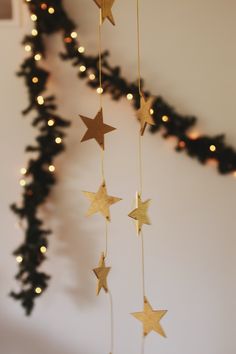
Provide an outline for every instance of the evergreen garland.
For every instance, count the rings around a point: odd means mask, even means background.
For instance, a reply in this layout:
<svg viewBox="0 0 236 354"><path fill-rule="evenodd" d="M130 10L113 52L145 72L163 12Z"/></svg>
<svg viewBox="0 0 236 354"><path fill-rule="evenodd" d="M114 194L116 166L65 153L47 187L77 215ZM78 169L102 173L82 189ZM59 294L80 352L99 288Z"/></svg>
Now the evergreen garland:
<svg viewBox="0 0 236 354"><path fill-rule="evenodd" d="M31 34L24 37L23 44L29 55L22 64L18 75L24 78L29 97L29 105L23 112L24 116L34 110L35 114L32 125L38 129L35 145L26 146L26 152L37 154L29 159L24 178L22 205L13 204L11 208L24 224L25 238L23 242L13 253L19 261L19 270L15 278L22 284L19 292L11 292L11 296L15 299L20 300L27 314L31 313L36 297L42 294L47 287L50 276L38 269L45 259L45 251L48 245L48 237L51 231L43 228L43 220L38 216L40 208L44 203L56 181L55 176L50 169L53 164L54 158L64 150L65 129L71 124L56 113L57 108L55 96L41 96L47 89L49 73L40 66L40 59L45 57L45 40L46 36L61 30L65 51L59 55L64 60L70 60L73 66L79 66L79 77L85 79L88 85L94 89L99 88L98 61L98 56L90 56L84 53L84 48L79 46L76 38L75 25L68 17L62 5L62 0L26 0L32 19L36 25ZM172 136L177 138L176 151L184 151L191 157L196 157L202 164L211 158L218 162L218 171L222 174L236 173L236 151L224 142L224 134L212 137L206 135L195 137L188 134L189 129L196 125L197 119L193 116L184 116L176 112L162 97L158 96L154 99L153 115L156 125L151 128L152 133L156 132L163 128L165 138ZM102 55L103 67L103 93L109 93L114 101L126 97L130 99L135 109L139 108L139 95L137 83L130 83L122 77L120 67L112 67L108 62L109 54L106 50ZM150 96L149 92L143 90L146 97Z"/></svg>

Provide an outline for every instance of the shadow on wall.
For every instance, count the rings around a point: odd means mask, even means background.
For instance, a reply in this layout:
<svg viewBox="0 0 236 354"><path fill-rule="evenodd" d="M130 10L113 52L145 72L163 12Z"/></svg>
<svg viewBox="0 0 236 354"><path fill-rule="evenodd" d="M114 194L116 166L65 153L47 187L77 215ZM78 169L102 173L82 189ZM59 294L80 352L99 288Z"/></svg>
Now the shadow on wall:
<svg viewBox="0 0 236 354"><path fill-rule="evenodd" d="M92 222L85 218L84 212L81 207L83 196L81 191L78 187L78 171L76 167L79 158L81 170L86 169L80 150L77 145L80 144L77 138L69 143L66 152L57 163L57 170L60 177L57 185L51 195L51 201L53 206L53 210L47 209L45 214L52 230L56 237L56 243L55 256L69 261L71 270L69 276L70 286L67 279L65 283L65 290L72 298L79 308L89 306L94 302L95 297L96 281L92 271L97 264L93 262L97 257L98 253L97 248L98 240L98 232L102 232L103 228L103 223L99 216L94 218ZM66 177L63 181L63 174L59 171L67 171ZM60 277L60 281L64 282L64 279Z"/></svg>
<svg viewBox="0 0 236 354"><path fill-rule="evenodd" d="M26 329L22 328L15 323L8 321L1 311L0 316L1 320L0 325L0 354L41 354L45 353L56 354L66 354L71 353L71 350L62 347L61 342L56 342L50 341L48 335L43 336L41 333L30 332L28 328ZM80 352L77 352L77 354L81 354L85 353L81 350Z"/></svg>

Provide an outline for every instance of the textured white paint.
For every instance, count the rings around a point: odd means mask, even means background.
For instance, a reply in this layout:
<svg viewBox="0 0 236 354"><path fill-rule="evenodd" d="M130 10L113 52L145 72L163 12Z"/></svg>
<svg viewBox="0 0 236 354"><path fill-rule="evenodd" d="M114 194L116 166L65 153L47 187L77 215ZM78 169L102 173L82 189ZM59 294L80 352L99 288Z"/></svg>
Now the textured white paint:
<svg viewBox="0 0 236 354"><path fill-rule="evenodd" d="M95 279L91 270L97 263L104 244L104 222L98 215L88 219L83 218L88 204L80 192L84 189L94 191L100 184L99 150L94 142L79 144L85 128L78 117L79 113L90 116L96 113L98 105L97 94L76 78L76 70L68 63L62 63L56 55L61 48L61 36L50 37L47 45L49 54L45 67L53 68L50 84L50 93L56 93L59 104L59 112L72 120L72 127L68 130L67 151L55 163L59 182L44 210L47 215L48 226L53 228L54 232L50 239L49 259L43 267L52 277L49 289L39 301L31 318L25 318L19 305L6 296L9 290L17 286L12 277L17 268L10 253L20 242L23 233L14 227L16 217L8 210L8 204L19 198L18 173L26 158L23 152L25 145L33 141L36 132L30 127L30 117L21 119L20 111L27 105L27 96L23 82L15 77L14 73L25 54L19 43L26 29L0 29L1 53L1 78L0 87L1 107L0 154L1 168L0 202L1 225L0 270L0 338L1 354L103 354L109 352L108 321L108 298L95 296ZM145 227L146 279L148 297L155 308L168 308L169 312L162 322L168 336L166 340L152 334L147 338L145 354L236 354L235 318L236 312L235 262L236 237L235 233L236 181L232 176L220 177L212 166L204 167L182 154L175 153L173 140L165 141L158 135L146 134L144 140L144 197L154 199L150 213L153 223L153 227ZM198 129L209 134L227 133L228 141L235 145L236 128L235 113L236 52L234 41L236 34L235 16L236 4L229 0L204 0L158 1L142 1L142 71L147 85L156 95L160 93L183 113L197 115L200 119ZM124 201L112 207L112 222L110 226L110 260L112 271L109 280L114 299L115 317L115 354L140 354L141 325L128 314L141 308L140 247L132 222L126 216L130 210L137 184L137 123L132 109L126 99L117 104L104 97L106 121L119 129L108 135L106 141L107 148L105 162L108 190L111 194L123 197ZM123 74L132 81L136 78L135 1L117 1L114 10L117 26L104 25L104 45L112 51L111 63L123 66ZM88 53L96 53L97 10L93 2L66 0L66 8L79 26L79 38Z"/></svg>

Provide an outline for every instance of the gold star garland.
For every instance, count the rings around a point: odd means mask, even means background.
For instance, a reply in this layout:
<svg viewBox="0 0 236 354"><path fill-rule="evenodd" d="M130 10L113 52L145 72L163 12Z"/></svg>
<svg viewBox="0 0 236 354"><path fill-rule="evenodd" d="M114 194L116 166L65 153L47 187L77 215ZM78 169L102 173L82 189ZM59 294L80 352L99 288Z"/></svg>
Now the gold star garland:
<svg viewBox="0 0 236 354"><path fill-rule="evenodd" d="M101 160L102 182L97 192L91 192L83 191L84 194L91 203L86 215L90 216L96 213L100 213L105 219L105 233L106 247L105 252L102 252L98 265L93 271L97 279L97 295L99 295L102 289L109 295L110 307L110 320L111 326L110 330L111 340L111 347L110 354L113 353L114 340L113 339L114 335L113 326L113 305L111 292L110 292L107 279L110 272L111 268L106 266L106 259L108 255L108 224L111 220L110 213L110 206L120 201L122 199L108 195L105 179L104 166L105 134L109 133L116 129L116 128L104 123L102 97L103 90L102 85L102 47L101 42L102 38L101 27L106 18L114 25L115 24L112 12L112 7L115 0L93 0L99 8L99 24L98 28L99 48L99 85L98 92L100 96L100 108L94 119L81 115L80 116L87 129L81 141L82 142L93 139L97 142L101 149Z"/></svg>
<svg viewBox="0 0 236 354"><path fill-rule="evenodd" d="M139 0L136 0L137 16L137 39L138 61L138 80L140 100L140 107L137 112L137 117L140 123L139 138L139 147L138 151L139 163L139 169L140 191L136 193L136 208L129 213L128 216L135 220L137 233L141 238L141 248L142 270L143 305L143 311L132 313L133 316L138 320L142 322L143 328L142 354L144 354L145 346L144 338L152 331L157 332L160 336L167 337L160 323L161 320L167 312L166 310L153 310L153 309L146 295L145 286L145 272L144 249L144 238L142 229L144 224L149 225L151 224L148 215L148 208L150 203L150 199L143 201L142 200L143 179L142 174L142 139L147 125L153 125L154 123L151 112L153 102L154 98L152 97L144 98L141 88L140 41L140 23Z"/></svg>

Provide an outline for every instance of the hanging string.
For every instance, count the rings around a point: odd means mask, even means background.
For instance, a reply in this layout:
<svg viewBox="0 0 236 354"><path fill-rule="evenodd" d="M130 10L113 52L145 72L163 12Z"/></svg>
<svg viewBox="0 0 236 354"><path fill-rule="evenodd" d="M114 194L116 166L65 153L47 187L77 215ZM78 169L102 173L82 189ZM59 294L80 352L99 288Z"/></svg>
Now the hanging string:
<svg viewBox="0 0 236 354"><path fill-rule="evenodd" d="M140 47L140 17L139 4L139 0L137 0L137 7L136 5L137 13L137 41L138 59L138 80L139 92L140 96L142 96L141 87L141 64Z"/></svg>
<svg viewBox="0 0 236 354"><path fill-rule="evenodd" d="M139 138L138 145L138 153L139 169L139 187L140 195L142 195L143 187L143 171L142 154L142 137L140 133L140 130L138 133L138 140Z"/></svg>
<svg viewBox="0 0 236 354"><path fill-rule="evenodd" d="M102 110L102 90L103 92L102 85L102 32L101 34L102 28L102 9L100 9L99 12L99 31L98 29L99 36L98 40L99 60L99 91L98 91L100 98L100 107Z"/></svg>
<svg viewBox="0 0 236 354"><path fill-rule="evenodd" d="M111 292L109 291L110 307L110 315L111 313L110 320L110 330L111 328L110 336L111 334L110 345L111 349L110 354L114 353L114 318L113 305L113 301Z"/></svg>
<svg viewBox="0 0 236 354"><path fill-rule="evenodd" d="M136 0L136 4L137 26L137 45L138 67L138 83L140 99L141 99L142 95L141 86L141 71L140 38L140 5L139 0ZM140 196L142 196L143 188L143 172L142 151L142 136L139 130L138 154L139 168L139 180ZM142 230L140 235L141 241L141 262L142 284L142 290L143 300L144 302L145 292L145 269L144 248L144 236ZM141 354L144 354L145 350L145 338L146 337L142 336L141 350Z"/></svg>
<svg viewBox="0 0 236 354"><path fill-rule="evenodd" d="M141 232L141 250L142 266L142 284L143 294L143 298L144 298L146 294L145 289L145 267L144 250L144 239L143 232Z"/></svg>
<svg viewBox="0 0 236 354"><path fill-rule="evenodd" d="M99 13L98 40L99 62L98 64L99 68L99 86L98 90L100 106L100 109L103 109L102 92L103 94L102 81L102 10L100 7ZM108 291L110 306L110 354L114 353L113 352L114 346L114 317L113 304L112 295L110 291ZM105 250L104 254L105 260L108 256L108 221L109 220L105 219ZM104 159L104 149L101 148L101 171L103 182L104 184L105 182Z"/></svg>

